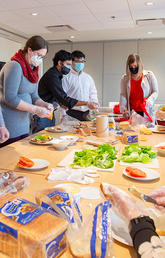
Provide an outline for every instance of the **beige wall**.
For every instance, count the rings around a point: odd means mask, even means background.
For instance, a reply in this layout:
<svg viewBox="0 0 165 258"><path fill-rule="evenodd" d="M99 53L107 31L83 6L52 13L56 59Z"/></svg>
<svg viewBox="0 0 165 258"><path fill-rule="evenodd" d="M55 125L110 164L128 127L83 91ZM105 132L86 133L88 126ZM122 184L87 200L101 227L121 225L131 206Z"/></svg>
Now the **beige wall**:
<svg viewBox="0 0 165 258"><path fill-rule="evenodd" d="M118 101L120 92L120 80L123 73L125 73L125 66L126 60L129 54L135 52L139 53L142 58L144 65L144 69L153 71L157 78L159 87L159 95L157 103L165 103L165 62L165 42L164 38L159 40L138 40L120 41L98 42L81 43L65 44L55 44L49 46L49 52L47 56L44 61L44 72L50 67L52 66L52 59L55 53L56 52L61 49L64 49L68 51L79 50L83 51L85 53L87 61L85 71L89 73L93 78L95 82L98 92L98 96L101 104L107 106L109 101Z"/></svg>
<svg viewBox="0 0 165 258"><path fill-rule="evenodd" d="M0 37L0 61L6 62L10 60L10 58L14 55L16 51L18 51L19 48L21 48L21 44L7 39L3 38Z"/></svg>

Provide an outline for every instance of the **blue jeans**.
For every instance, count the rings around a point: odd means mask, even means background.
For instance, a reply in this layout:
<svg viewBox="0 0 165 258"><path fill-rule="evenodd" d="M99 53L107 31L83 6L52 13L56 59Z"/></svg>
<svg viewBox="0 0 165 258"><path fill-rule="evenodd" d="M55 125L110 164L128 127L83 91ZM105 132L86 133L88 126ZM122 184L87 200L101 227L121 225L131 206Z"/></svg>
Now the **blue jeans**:
<svg viewBox="0 0 165 258"><path fill-rule="evenodd" d="M47 118L43 118L37 117L37 121L36 122L37 124L35 130L33 130L33 134L34 133L38 131L40 131L47 127L51 127L55 125L55 117L53 112L53 116L52 120Z"/></svg>

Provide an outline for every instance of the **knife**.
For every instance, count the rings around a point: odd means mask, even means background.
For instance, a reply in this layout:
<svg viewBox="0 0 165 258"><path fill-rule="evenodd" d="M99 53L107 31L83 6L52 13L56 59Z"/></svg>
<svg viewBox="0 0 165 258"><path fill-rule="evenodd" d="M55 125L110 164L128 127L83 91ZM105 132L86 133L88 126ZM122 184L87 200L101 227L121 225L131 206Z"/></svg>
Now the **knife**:
<svg viewBox="0 0 165 258"><path fill-rule="evenodd" d="M157 201L149 196L140 192L135 186L129 188L128 189L132 194L140 199L145 201L148 202L155 204L157 204Z"/></svg>

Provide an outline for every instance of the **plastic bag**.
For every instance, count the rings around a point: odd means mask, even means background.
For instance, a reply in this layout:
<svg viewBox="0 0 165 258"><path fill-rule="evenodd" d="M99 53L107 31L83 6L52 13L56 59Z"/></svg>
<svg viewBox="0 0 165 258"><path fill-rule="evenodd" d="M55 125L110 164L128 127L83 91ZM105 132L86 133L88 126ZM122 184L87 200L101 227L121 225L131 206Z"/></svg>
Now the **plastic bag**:
<svg viewBox="0 0 165 258"><path fill-rule="evenodd" d="M141 124L145 125L147 127L151 127L152 123L148 120L149 119L140 115L134 111L133 110L130 118L130 122L133 127Z"/></svg>
<svg viewBox="0 0 165 258"><path fill-rule="evenodd" d="M7 193L16 193L20 190L23 190L28 186L29 182L27 177L20 175L17 174L12 171L8 171L0 173L0 196L1 196Z"/></svg>
<svg viewBox="0 0 165 258"><path fill-rule="evenodd" d="M75 222L70 224L67 233L67 239L70 250L73 256L78 257L112 257L112 252L111 243L112 245L111 224L110 214L111 204L107 201L99 204L93 210L91 215L91 206L90 209L90 216L86 217L82 217L82 221L75 220Z"/></svg>

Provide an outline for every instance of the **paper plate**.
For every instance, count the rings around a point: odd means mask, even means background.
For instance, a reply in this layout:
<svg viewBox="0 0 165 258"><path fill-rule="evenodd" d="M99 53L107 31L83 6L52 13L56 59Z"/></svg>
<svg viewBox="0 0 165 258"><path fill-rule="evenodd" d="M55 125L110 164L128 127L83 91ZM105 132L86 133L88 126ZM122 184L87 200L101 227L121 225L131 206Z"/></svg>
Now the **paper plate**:
<svg viewBox="0 0 165 258"><path fill-rule="evenodd" d="M41 142L36 142L32 141L32 138L29 142L32 144L39 145L51 145L53 142L55 138L54 137L51 141Z"/></svg>
<svg viewBox="0 0 165 258"><path fill-rule="evenodd" d="M164 134L165 134L165 131L159 131L157 128L157 126L153 127L155 128L150 128L150 129L153 133Z"/></svg>
<svg viewBox="0 0 165 258"><path fill-rule="evenodd" d="M60 133L66 132L67 131L61 128L62 129L58 129L58 127L47 127L43 130L49 131L47 132Z"/></svg>
<svg viewBox="0 0 165 258"><path fill-rule="evenodd" d="M21 167L22 169L31 170L38 170L43 169L49 166L50 165L49 161L42 159L31 159L34 163L35 164L31 167Z"/></svg>
<svg viewBox="0 0 165 258"><path fill-rule="evenodd" d="M160 176L160 174L155 170L147 168L142 168L144 169L139 168L146 173L146 177L145 178L135 177L128 175L128 172L127 174L126 169L123 170L123 174L128 177L135 180L142 181L151 181L159 178Z"/></svg>

